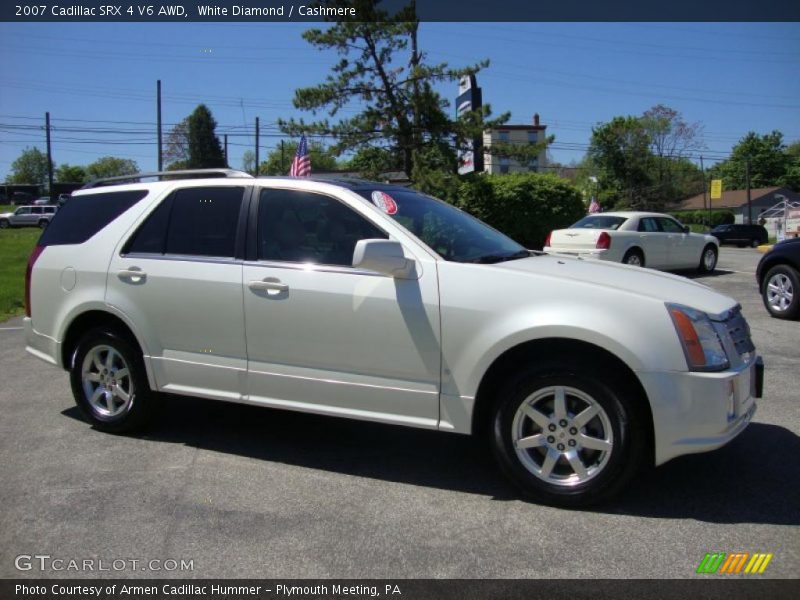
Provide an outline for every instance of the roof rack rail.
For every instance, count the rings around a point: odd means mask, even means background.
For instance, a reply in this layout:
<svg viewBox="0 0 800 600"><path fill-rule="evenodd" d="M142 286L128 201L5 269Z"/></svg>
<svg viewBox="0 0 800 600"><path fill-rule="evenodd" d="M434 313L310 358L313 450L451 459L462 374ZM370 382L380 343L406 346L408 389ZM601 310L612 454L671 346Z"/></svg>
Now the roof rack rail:
<svg viewBox="0 0 800 600"><path fill-rule="evenodd" d="M207 169L196 169L139 173L129 175L104 178L97 179L87 183L80 189L87 189L109 185L114 185L123 182L132 182L147 178L162 177L174 178L195 177L228 178L252 178L252 175L243 171L226 168L211 168Z"/></svg>

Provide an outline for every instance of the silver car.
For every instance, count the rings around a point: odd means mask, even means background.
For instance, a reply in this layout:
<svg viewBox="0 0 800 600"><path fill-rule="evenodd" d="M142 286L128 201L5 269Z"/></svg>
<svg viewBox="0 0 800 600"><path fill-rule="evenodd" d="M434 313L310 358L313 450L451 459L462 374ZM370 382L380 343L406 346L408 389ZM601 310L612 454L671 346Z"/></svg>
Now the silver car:
<svg viewBox="0 0 800 600"><path fill-rule="evenodd" d="M57 206L20 206L15 211L0 214L0 229L5 229L11 227L37 226L42 229L46 228L57 211Z"/></svg>

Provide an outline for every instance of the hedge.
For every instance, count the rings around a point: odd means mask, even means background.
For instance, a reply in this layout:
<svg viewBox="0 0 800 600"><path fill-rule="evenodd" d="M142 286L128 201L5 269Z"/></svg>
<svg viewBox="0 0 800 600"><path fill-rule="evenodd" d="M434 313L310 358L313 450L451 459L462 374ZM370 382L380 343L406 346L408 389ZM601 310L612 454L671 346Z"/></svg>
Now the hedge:
<svg viewBox="0 0 800 600"><path fill-rule="evenodd" d="M695 210L677 211L670 214L685 224L707 224L709 220L709 210ZM724 210L719 209L710 211L710 225L713 226L724 224L731 224L735 222L735 216L733 212L729 210Z"/></svg>
<svg viewBox="0 0 800 600"><path fill-rule="evenodd" d="M453 201L458 207L475 216L513 239L527 248L541 249L550 230L568 227L587 213L579 191L571 184L553 174L523 173L522 174L480 175L464 179L459 184Z"/></svg>

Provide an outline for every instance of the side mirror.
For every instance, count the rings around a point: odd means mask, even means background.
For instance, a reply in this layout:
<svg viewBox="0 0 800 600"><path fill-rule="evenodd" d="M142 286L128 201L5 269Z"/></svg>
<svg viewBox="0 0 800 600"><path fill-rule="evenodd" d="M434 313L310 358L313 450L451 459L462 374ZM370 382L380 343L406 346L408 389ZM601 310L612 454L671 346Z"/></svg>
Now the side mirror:
<svg viewBox="0 0 800 600"><path fill-rule="evenodd" d="M691 231L690 227L684 225L683 228L683 232L687 234L689 234Z"/></svg>
<svg viewBox="0 0 800 600"><path fill-rule="evenodd" d="M353 254L352 267L375 271L398 279L415 279L419 277L416 271L416 264L414 260L405 257L402 245L396 241L381 239L366 239L357 241Z"/></svg>

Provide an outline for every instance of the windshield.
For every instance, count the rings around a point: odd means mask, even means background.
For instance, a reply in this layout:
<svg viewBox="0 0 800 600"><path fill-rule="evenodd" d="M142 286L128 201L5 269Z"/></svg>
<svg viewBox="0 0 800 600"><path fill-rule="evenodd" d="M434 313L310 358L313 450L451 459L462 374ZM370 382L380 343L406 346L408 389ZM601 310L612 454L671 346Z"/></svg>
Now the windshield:
<svg viewBox="0 0 800 600"><path fill-rule="evenodd" d="M597 229L616 230L628 219L624 217L605 215L591 215L583 218L571 226L570 229L582 228L583 229Z"/></svg>
<svg viewBox="0 0 800 600"><path fill-rule="evenodd" d="M446 203L410 189L388 190L367 189L356 191L391 217L398 223L417 237L443 258L450 261L492 263L530 256L530 252L516 242L466 213Z"/></svg>

